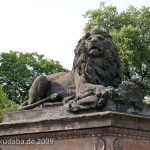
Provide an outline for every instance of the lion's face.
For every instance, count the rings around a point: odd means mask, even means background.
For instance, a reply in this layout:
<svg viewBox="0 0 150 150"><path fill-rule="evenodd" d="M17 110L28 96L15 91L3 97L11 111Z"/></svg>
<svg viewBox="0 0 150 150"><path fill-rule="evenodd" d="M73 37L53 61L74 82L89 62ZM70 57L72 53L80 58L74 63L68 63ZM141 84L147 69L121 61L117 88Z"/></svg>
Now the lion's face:
<svg viewBox="0 0 150 150"><path fill-rule="evenodd" d="M106 45L106 41L104 37L100 35L91 35L91 36L87 38L85 42L85 46L88 52L91 56L98 57L104 53L103 50L105 49Z"/></svg>
<svg viewBox="0 0 150 150"><path fill-rule="evenodd" d="M107 33L99 30L95 30L85 34L82 38L78 43L75 49L75 55L73 67L73 71L75 71L81 76L85 78L89 83L105 85L106 86L110 86L117 87L121 82L121 69L120 60L118 54L118 50L114 43L112 41L111 36Z"/></svg>

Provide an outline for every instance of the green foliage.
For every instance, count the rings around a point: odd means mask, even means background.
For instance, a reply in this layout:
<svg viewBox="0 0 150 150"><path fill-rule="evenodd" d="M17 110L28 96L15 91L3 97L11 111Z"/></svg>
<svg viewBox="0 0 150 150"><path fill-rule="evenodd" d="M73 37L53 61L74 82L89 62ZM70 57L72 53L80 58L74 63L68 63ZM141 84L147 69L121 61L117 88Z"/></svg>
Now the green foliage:
<svg viewBox="0 0 150 150"><path fill-rule="evenodd" d="M122 63L123 80L128 80L132 77L134 76L142 78L145 82L146 88L146 95L150 95L150 25L150 7L144 7L144 6L139 9L138 9L133 6L129 6L127 10L126 11L118 12L116 7L111 5L110 6L106 6L104 2L101 2L99 8L94 10L89 10L85 13L84 17L89 19L85 26L84 31L85 32L89 31L94 28L98 28L105 31L109 32L112 35L114 43L116 44L119 49L120 56Z"/></svg>
<svg viewBox="0 0 150 150"><path fill-rule="evenodd" d="M3 90L1 86L0 87L0 122L2 122L3 116L6 112L11 112L17 110L17 109L19 105L18 105L14 102L10 100L8 100L8 98L6 94Z"/></svg>
<svg viewBox="0 0 150 150"><path fill-rule="evenodd" d="M32 82L37 76L42 75L46 75L62 71L68 71L62 67L59 63L59 62L47 59L44 58L44 55L39 55L36 53L26 53L11 51L8 53L1 53L0 56L0 83L3 88L5 93L8 95L8 99L10 99L16 102L16 103L20 103L25 100L27 99L27 94Z"/></svg>
<svg viewBox="0 0 150 150"><path fill-rule="evenodd" d="M143 101L147 104L150 104L150 98Z"/></svg>

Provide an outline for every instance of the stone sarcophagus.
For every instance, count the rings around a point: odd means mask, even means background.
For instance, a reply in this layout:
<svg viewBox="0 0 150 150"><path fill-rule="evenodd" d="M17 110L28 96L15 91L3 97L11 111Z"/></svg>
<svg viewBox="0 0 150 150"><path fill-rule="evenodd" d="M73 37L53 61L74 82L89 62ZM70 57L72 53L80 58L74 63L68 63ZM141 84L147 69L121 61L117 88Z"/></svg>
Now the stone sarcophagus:
<svg viewBox="0 0 150 150"><path fill-rule="evenodd" d="M144 95L144 84L142 80L138 78L132 78L130 81L122 82L121 73L121 65L117 47L115 45L112 41L111 36L107 33L96 29L85 34L79 41L75 49L75 56L72 71L58 73L46 76L40 76L35 79L29 91L29 99L22 104L15 113L7 113L4 117L3 123L0 124L0 150L71 150L142 150L149 150L150 142L150 106L143 103Z"/></svg>

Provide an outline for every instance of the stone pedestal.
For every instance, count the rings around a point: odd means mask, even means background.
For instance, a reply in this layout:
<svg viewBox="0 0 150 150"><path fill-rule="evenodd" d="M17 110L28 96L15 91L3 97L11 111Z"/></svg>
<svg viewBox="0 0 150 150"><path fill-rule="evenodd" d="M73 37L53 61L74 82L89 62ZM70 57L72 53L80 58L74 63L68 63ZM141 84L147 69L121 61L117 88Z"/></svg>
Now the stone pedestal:
<svg viewBox="0 0 150 150"><path fill-rule="evenodd" d="M83 114L73 114L66 111L64 109L62 106L56 106L58 107L25 111L20 111L12 113L8 113L4 116L4 120L0 127L0 150L142 150L150 150L150 117L139 116L107 111L105 112L83 112Z"/></svg>

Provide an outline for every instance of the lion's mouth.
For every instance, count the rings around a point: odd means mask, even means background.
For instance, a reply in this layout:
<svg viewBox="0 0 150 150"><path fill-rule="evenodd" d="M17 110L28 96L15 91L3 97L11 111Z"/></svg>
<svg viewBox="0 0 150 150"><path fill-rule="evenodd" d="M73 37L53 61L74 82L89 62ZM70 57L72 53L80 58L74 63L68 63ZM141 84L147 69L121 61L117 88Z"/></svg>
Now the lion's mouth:
<svg viewBox="0 0 150 150"><path fill-rule="evenodd" d="M89 54L93 56L98 56L102 53L101 49L98 48L94 46L89 49Z"/></svg>

